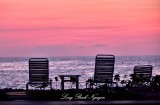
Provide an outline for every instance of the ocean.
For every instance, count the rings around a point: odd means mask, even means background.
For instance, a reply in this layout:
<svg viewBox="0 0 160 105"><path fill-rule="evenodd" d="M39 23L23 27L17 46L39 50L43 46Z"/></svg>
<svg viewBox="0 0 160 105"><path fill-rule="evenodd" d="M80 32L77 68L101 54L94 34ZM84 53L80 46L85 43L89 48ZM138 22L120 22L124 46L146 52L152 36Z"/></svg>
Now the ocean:
<svg viewBox="0 0 160 105"><path fill-rule="evenodd" d="M57 82L53 79L56 77L58 77L58 75L67 74L74 74L81 75L80 78L80 88L85 88L85 81L88 79L93 77L94 75L95 61L95 57L93 56L83 56L79 57L48 57L49 61L49 75L52 80L53 80L53 84L52 84L54 89L60 89L60 80L56 83ZM17 89L25 89L26 87L26 83L28 82L29 76L28 62L30 58L20 57L1 57L0 60L0 89L8 88ZM130 78L129 75L133 73L133 70L134 66L139 65L144 65L142 64L148 65L152 65L153 67L153 71L152 75L154 76L156 75L160 75L160 56L116 56L115 63L114 75L118 73L121 77L121 81L122 79L128 79ZM64 86L67 88L71 87L70 86L70 84L69 83ZM125 78L123 75L127 75L129 77Z"/></svg>

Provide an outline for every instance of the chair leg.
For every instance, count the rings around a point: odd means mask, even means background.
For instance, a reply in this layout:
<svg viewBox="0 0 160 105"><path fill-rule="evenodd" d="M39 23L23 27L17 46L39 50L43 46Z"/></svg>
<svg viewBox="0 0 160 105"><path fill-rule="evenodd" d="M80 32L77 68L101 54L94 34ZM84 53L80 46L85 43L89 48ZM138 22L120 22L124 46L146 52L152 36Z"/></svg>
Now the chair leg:
<svg viewBox="0 0 160 105"><path fill-rule="evenodd" d="M29 88L28 84L29 85L27 82L26 86L26 90L28 93L28 88L29 90L28 86Z"/></svg>
<svg viewBox="0 0 160 105"><path fill-rule="evenodd" d="M50 88L52 91L52 84L50 84Z"/></svg>
<svg viewBox="0 0 160 105"><path fill-rule="evenodd" d="M86 83L86 88L88 88L88 83Z"/></svg>

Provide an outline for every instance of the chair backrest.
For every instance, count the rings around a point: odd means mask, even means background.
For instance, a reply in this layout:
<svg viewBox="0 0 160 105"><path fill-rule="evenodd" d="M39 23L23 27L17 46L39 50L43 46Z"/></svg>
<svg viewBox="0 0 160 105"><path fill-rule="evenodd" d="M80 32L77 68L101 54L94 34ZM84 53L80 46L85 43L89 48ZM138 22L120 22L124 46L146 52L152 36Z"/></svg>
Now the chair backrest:
<svg viewBox="0 0 160 105"><path fill-rule="evenodd" d="M135 66L134 69L134 74L136 78L140 78L141 74L144 80L142 81L147 82L151 81L152 73L152 68L154 68L150 65L137 65L139 66Z"/></svg>
<svg viewBox="0 0 160 105"><path fill-rule="evenodd" d="M47 58L31 58L29 61L29 82L35 84L41 84L45 82L48 82L49 80L49 62Z"/></svg>
<svg viewBox="0 0 160 105"><path fill-rule="evenodd" d="M100 54L96 56L95 65L95 66L94 81L97 83L107 83L105 82L109 83L112 83L113 81L113 74L114 70L115 56L113 55L106 55Z"/></svg>

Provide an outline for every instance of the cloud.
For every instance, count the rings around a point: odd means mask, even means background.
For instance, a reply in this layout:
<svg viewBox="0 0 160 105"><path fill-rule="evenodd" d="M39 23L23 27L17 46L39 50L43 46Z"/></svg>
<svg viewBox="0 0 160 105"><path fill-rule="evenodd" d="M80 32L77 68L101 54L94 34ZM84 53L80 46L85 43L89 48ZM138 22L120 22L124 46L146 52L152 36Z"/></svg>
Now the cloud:
<svg viewBox="0 0 160 105"><path fill-rule="evenodd" d="M107 45L101 44L97 44L95 45L89 47L99 48L106 47L107 47Z"/></svg>
<svg viewBox="0 0 160 105"><path fill-rule="evenodd" d="M50 56L77 56L88 55L90 56L95 55L99 53L105 53L105 49L106 45L100 44L96 44L98 45L88 46L89 47L81 46L73 46L59 45L39 46L33 48L34 55L33 53L31 54L33 55L37 56L37 55L41 56L45 55Z"/></svg>
<svg viewBox="0 0 160 105"><path fill-rule="evenodd" d="M40 46L34 47L32 48L32 52L39 53L39 55L44 55L42 54L47 55L51 55L55 56L60 55L68 55L72 54L74 50L78 49L78 47L69 46L61 45L48 45L44 46Z"/></svg>
<svg viewBox="0 0 160 105"><path fill-rule="evenodd" d="M42 26L28 27L19 27L21 26L14 28L16 27L0 27L0 32L21 32L34 31L38 31L43 30L41 31L46 30L50 31L53 30L98 30L111 29L115 29L119 27L109 26L78 26L72 27L74 26L70 27L72 26L51 26L49 27L45 26L47 27Z"/></svg>
<svg viewBox="0 0 160 105"><path fill-rule="evenodd" d="M108 46L104 44L96 44L96 45L85 47L87 46L73 46L59 45L53 45L39 46L33 48L33 50L40 51L49 51L53 52L52 51L56 52L59 51L57 52L62 51L64 54L64 52L69 51L81 49L85 49L96 48L103 48Z"/></svg>
<svg viewBox="0 0 160 105"><path fill-rule="evenodd" d="M68 47L60 45L52 45L54 46L50 45L52 46L38 46L33 48L36 50L47 50L60 49L67 49Z"/></svg>

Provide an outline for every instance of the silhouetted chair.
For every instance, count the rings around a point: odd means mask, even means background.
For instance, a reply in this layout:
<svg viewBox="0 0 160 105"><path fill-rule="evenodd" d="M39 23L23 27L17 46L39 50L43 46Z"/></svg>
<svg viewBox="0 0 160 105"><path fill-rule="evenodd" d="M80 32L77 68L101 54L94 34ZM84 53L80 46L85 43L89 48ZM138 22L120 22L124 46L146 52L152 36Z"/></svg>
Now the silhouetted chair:
<svg viewBox="0 0 160 105"><path fill-rule="evenodd" d="M151 82L152 76L152 67L153 69L152 65L137 65L139 66L135 66L134 69L134 77L133 82L138 85L142 85L146 83L147 84Z"/></svg>
<svg viewBox="0 0 160 105"><path fill-rule="evenodd" d="M108 84L108 85L113 83L113 76L114 68L115 60L115 56L113 55L108 55L100 54L96 56L95 63L95 67L94 78L93 80L89 79L86 84L86 88L88 83L93 85L93 84L97 86L98 85L100 86L102 84ZM90 87L92 87L91 85Z"/></svg>
<svg viewBox="0 0 160 105"><path fill-rule="evenodd" d="M31 58L29 61L29 81L26 85L26 89L28 92L29 87L28 89L29 85L32 87L39 88L41 89L47 87L49 85L52 90L52 82L49 78L49 62L47 58Z"/></svg>

